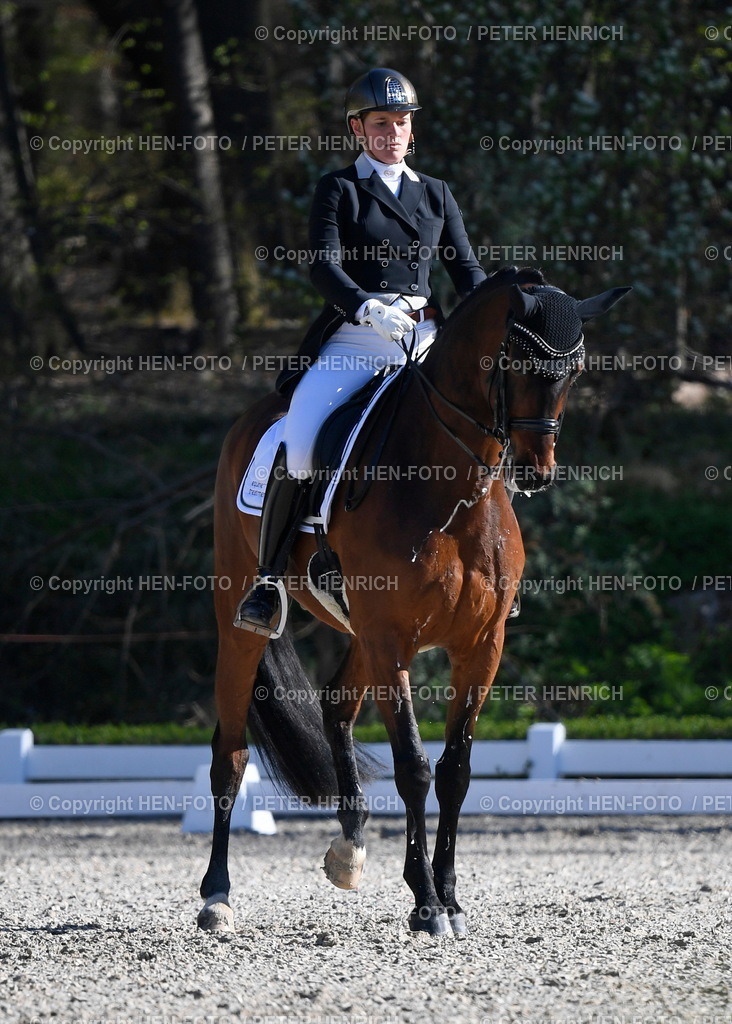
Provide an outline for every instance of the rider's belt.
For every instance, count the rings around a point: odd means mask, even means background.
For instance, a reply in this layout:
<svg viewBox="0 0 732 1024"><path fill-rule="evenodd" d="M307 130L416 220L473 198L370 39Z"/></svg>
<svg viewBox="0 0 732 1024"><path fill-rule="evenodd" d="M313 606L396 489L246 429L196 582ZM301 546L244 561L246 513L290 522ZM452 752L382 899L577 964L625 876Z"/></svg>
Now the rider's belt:
<svg viewBox="0 0 732 1024"><path fill-rule="evenodd" d="M432 307L425 307L425 308L406 314L418 323L431 319L435 319L438 311Z"/></svg>

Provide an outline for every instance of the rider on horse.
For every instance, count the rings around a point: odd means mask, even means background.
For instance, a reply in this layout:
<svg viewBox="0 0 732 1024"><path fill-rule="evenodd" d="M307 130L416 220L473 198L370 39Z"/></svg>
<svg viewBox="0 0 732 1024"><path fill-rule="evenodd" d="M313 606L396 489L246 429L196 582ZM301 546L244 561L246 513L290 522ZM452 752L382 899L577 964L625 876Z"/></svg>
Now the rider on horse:
<svg viewBox="0 0 732 1024"><path fill-rule="evenodd" d="M434 340L443 315L430 290L430 273L435 254L442 260L461 299L487 277L471 250L459 208L445 182L414 171L403 159L415 150L411 116L420 109L414 87L403 75L390 69L377 67L359 78L348 90L345 103L346 124L364 147L354 164L326 175L317 184L310 219L311 279L328 304L308 331L298 353L300 370L283 372L276 385L284 395L294 388L284 430L265 495L259 539L258 576L237 610L235 626L271 636L276 613L282 614L282 580L302 515L307 489L313 475L313 456L317 434L326 417L372 378L384 365L398 365L407 359L401 341L410 332L413 355L422 356Z"/></svg>

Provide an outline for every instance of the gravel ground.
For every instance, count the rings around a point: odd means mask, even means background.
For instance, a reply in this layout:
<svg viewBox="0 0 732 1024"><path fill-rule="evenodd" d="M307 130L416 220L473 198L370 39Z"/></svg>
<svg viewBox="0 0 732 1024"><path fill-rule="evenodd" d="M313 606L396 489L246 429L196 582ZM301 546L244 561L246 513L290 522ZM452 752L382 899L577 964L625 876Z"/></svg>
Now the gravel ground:
<svg viewBox="0 0 732 1024"><path fill-rule="evenodd" d="M389 1024L399 1022L597 1022L601 1024L654 1024L695 1021L701 1024L732 1024L730 893L732 834L720 818L463 818L458 864L461 902L469 915L471 934L464 940L435 939L406 932L409 894L401 878L403 841L400 823L385 819L370 821L365 879L360 893L343 893L328 885L319 865L336 829L334 821L284 821L276 838L237 833L232 840L231 870L237 934L219 937L196 931L197 887L207 861L209 837L181 835L177 821L0 822L0 1020L62 1024L256 1024Z"/></svg>

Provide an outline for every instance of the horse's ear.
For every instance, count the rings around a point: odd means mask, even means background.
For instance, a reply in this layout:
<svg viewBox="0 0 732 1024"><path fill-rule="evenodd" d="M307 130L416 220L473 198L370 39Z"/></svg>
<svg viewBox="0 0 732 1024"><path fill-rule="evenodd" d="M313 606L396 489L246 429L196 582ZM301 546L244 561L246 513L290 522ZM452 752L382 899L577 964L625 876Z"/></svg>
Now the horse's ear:
<svg viewBox="0 0 732 1024"><path fill-rule="evenodd" d="M527 293L518 285L515 284L510 287L509 305L517 320L524 322L540 309L540 304L537 298Z"/></svg>
<svg viewBox="0 0 732 1024"><path fill-rule="evenodd" d="M577 309L583 322L590 320L605 313L608 310L628 292L633 289L630 287L618 287L578 302Z"/></svg>

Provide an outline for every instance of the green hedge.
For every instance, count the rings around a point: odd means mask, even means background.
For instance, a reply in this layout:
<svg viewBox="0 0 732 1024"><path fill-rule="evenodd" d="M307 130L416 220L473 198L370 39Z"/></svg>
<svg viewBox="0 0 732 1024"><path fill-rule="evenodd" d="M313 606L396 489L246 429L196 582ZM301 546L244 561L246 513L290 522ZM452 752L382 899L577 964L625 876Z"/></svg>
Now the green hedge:
<svg viewBox="0 0 732 1024"><path fill-rule="evenodd" d="M699 715L682 717L656 715L634 718L608 715L603 717L572 719L565 723L570 739L732 739L732 720ZM87 726L52 722L32 726L36 744L72 745L83 744L143 745L209 744L212 730L166 723L143 725L108 724ZM475 740L501 740L524 739L529 723L517 721L493 721L489 719L478 720ZM379 742L388 740L384 725L378 724L357 726L354 734L363 742ZM438 722L426 722L419 725L423 741L443 739L443 725ZM5 725L1 728L18 727Z"/></svg>

